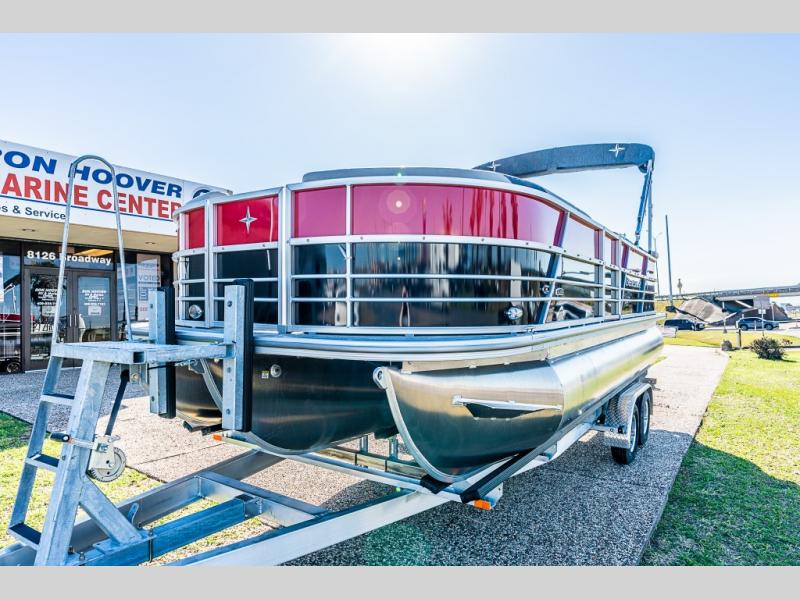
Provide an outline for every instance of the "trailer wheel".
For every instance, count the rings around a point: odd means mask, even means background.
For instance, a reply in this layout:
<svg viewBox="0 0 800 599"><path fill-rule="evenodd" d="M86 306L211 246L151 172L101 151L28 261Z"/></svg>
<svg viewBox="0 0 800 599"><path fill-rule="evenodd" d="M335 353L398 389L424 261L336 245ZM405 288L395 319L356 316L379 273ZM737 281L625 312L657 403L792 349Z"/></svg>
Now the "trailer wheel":
<svg viewBox="0 0 800 599"><path fill-rule="evenodd" d="M639 446L644 446L649 437L650 425L652 410L652 396L650 392L646 392L641 397L639 401L639 440L638 442Z"/></svg>
<svg viewBox="0 0 800 599"><path fill-rule="evenodd" d="M611 452L613 460L619 464L626 465L632 463L635 459L639 444L639 409L634 409L631 427L631 442L627 448L617 447L611 447Z"/></svg>
<svg viewBox="0 0 800 599"><path fill-rule="evenodd" d="M21 371L21 366L20 362L16 360L12 360L6 364L6 373L17 373Z"/></svg>

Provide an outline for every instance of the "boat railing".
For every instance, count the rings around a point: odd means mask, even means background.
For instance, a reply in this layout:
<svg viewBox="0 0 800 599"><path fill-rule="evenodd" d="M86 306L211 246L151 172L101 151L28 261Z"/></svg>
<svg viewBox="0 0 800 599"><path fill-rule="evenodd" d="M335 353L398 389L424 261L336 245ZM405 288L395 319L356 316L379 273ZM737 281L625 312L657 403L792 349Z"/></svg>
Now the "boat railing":
<svg viewBox="0 0 800 599"><path fill-rule="evenodd" d="M634 317L652 311L655 292L654 258L625 238L580 215L573 214L557 197L493 181L382 178L309 183L231 196L210 195L179 210L180 250L176 253L179 326L220 327L224 286L237 278L252 278L256 285L255 328L297 331L373 334L511 332L558 326Z"/></svg>

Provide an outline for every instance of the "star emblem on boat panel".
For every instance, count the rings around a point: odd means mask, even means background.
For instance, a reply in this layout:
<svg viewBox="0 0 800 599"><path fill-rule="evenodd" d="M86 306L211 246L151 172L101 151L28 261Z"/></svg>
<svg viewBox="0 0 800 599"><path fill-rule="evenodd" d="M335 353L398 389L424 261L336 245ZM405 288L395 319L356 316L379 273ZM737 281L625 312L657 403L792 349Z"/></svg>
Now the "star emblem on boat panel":
<svg viewBox="0 0 800 599"><path fill-rule="evenodd" d="M245 224L246 230L248 235L250 232L250 228L251 224L259 219L251 216L250 210L248 205L245 217L238 222Z"/></svg>

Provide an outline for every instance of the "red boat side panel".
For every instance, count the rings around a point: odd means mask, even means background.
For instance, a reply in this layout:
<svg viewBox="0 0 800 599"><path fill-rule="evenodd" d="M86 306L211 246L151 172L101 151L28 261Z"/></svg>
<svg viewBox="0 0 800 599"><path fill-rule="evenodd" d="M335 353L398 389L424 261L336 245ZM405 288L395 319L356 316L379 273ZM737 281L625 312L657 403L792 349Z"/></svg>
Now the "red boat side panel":
<svg viewBox="0 0 800 599"><path fill-rule="evenodd" d="M216 205L216 245L235 245L278 241L278 199L276 195L243 199Z"/></svg>
<svg viewBox="0 0 800 599"><path fill-rule="evenodd" d="M185 213L183 217L183 222L186 229L184 237L185 243L185 249L190 249L201 248L205 246L205 208L199 208Z"/></svg>
<svg viewBox="0 0 800 599"><path fill-rule="evenodd" d="M585 224L574 217L570 217L566 230L562 246L564 250L571 254L577 254L586 257L597 258L597 248L599 237L599 231Z"/></svg>
<svg viewBox="0 0 800 599"><path fill-rule="evenodd" d="M535 198L500 190L455 186L410 184L406 185L362 185L353 187L353 233L363 235L399 234L489 237L553 243L560 214L559 210Z"/></svg>
<svg viewBox="0 0 800 599"><path fill-rule="evenodd" d="M299 191L294 193L293 232L293 237L316 237L342 235L346 235L346 187L334 187L332 188L316 189L305 191Z"/></svg>

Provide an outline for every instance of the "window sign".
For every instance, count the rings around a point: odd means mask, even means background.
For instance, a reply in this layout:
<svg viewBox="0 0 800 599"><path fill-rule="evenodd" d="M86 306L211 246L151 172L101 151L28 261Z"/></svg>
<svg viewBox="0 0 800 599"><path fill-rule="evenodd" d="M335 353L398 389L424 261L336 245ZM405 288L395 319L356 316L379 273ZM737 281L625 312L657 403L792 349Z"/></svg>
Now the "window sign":
<svg viewBox="0 0 800 599"><path fill-rule="evenodd" d="M140 321L144 320L148 320L148 299L149 291L157 288L160 284L160 261L159 256L150 254L137 254L136 275L137 310L136 319Z"/></svg>

